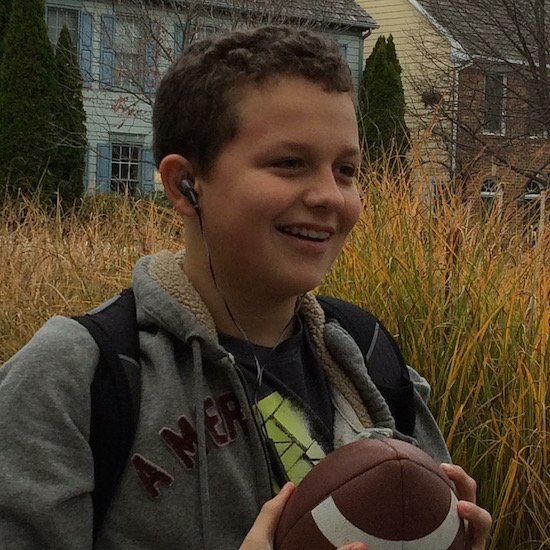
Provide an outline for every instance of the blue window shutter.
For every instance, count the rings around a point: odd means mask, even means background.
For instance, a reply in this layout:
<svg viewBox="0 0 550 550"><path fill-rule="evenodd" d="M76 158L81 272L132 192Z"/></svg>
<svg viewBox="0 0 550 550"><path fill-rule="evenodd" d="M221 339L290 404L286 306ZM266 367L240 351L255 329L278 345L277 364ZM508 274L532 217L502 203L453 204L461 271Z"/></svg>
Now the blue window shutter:
<svg viewBox="0 0 550 550"><path fill-rule="evenodd" d="M97 162L96 185L96 191L102 192L106 192L110 191L111 185L111 174L112 152L111 144L107 143L99 143L97 146Z"/></svg>
<svg viewBox="0 0 550 550"><path fill-rule="evenodd" d="M101 17L101 48L100 71L100 87L109 87L114 85L114 76L115 54L112 44L114 37L116 21L115 16L110 14L103 14Z"/></svg>
<svg viewBox="0 0 550 550"><path fill-rule="evenodd" d="M92 29L92 16L84 11L80 11L80 17L79 56L80 66L84 87L91 87L92 75L91 71L92 65Z"/></svg>
<svg viewBox="0 0 550 550"><path fill-rule="evenodd" d="M150 146L145 146L142 151L142 175L141 179L142 187L142 193L147 194L154 192L154 181L155 167L154 163L152 150Z"/></svg>
<svg viewBox="0 0 550 550"><path fill-rule="evenodd" d="M178 24L176 24L174 30L174 61L179 55L183 49L185 41L185 33L183 28Z"/></svg>

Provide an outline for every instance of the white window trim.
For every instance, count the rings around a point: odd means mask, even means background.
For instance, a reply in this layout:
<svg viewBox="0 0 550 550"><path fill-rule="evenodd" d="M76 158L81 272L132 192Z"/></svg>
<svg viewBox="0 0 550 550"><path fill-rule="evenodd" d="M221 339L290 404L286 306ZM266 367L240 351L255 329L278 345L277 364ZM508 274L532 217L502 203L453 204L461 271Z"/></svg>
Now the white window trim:
<svg viewBox="0 0 550 550"><path fill-rule="evenodd" d="M548 139L548 132L547 130L543 130L540 134L533 134L529 133L528 138L529 139L533 140Z"/></svg>
<svg viewBox="0 0 550 550"><path fill-rule="evenodd" d="M525 193L520 196L518 200L525 203L532 201L539 201L538 208L539 217L536 230L532 231L532 235L531 237L534 243L538 240L538 236L543 234L545 227L546 223L546 207L547 189L541 189L537 192L529 193Z"/></svg>

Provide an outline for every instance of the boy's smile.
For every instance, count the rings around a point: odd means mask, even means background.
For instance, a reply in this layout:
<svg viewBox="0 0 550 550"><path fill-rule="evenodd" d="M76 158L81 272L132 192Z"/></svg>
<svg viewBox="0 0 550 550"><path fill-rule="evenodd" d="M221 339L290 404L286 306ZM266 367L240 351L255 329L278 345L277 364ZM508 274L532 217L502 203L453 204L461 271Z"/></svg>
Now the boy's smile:
<svg viewBox="0 0 550 550"><path fill-rule="evenodd" d="M332 264L360 213L360 198L354 181L360 157L354 106L350 94L326 91L319 85L297 77L280 77L269 81L260 86L248 86L242 90L237 106L238 118L238 133L222 150L209 174L195 179L205 232L217 281L222 291L240 299L252 299L259 305L269 299L294 297L316 287Z"/></svg>

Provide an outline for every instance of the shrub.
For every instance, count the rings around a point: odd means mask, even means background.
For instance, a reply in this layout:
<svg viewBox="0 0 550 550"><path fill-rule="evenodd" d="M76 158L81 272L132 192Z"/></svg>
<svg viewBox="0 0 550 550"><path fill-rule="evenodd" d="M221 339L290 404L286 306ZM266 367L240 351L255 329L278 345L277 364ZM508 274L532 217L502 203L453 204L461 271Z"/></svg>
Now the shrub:
<svg viewBox="0 0 550 550"><path fill-rule="evenodd" d="M55 76L55 63L53 51L48 38L44 15L44 0L13 0L9 19L4 38L4 54L0 62L0 197L7 192L12 195L22 194L33 195L39 190L42 197L51 198L55 191L55 179L49 169L56 144L54 124L54 114L58 105L58 91Z"/></svg>
<svg viewBox="0 0 550 550"><path fill-rule="evenodd" d="M51 171L56 180L59 196L62 202L69 205L82 196L84 190L83 181L85 168L86 138L85 114L82 95L82 80L76 54L76 50L72 43L68 29L65 25L60 34L56 50L56 74L59 91L59 102L55 114L55 128L57 145L51 165Z"/></svg>
<svg viewBox="0 0 550 550"><path fill-rule="evenodd" d="M401 77L401 67L397 58L393 37L390 35L388 40L383 36L379 37L371 54L365 64L359 95L359 128L366 164L373 167L387 169L389 163L391 172L397 175L401 172L409 146L408 132L405 121L405 104L404 93Z"/></svg>

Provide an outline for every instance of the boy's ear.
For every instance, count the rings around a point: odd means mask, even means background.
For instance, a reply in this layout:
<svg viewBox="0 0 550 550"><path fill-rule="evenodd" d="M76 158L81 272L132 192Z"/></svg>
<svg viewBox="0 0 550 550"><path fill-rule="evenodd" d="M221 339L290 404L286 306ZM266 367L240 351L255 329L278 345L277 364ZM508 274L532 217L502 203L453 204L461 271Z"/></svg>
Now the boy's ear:
<svg viewBox="0 0 550 550"><path fill-rule="evenodd" d="M191 216L196 215L196 210L187 197L182 193L181 186L182 179L193 179L193 171L191 163L183 156L176 154L170 154L163 158L159 166L159 170L166 195L178 213L184 216Z"/></svg>

